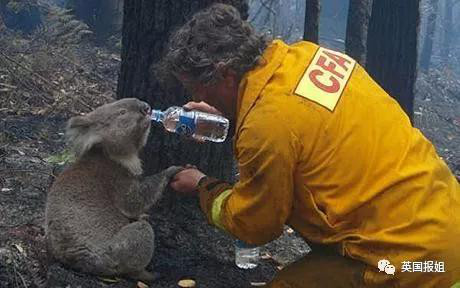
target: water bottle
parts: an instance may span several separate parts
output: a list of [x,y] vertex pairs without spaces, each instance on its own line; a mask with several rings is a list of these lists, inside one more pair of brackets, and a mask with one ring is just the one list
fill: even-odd
[[229,127],[229,120],[221,116],[198,111],[186,111],[181,107],[173,106],[164,111],[156,110],[152,110],[151,119],[157,122],[161,122],[167,131],[176,133],[187,137],[191,137],[197,140],[201,141],[224,142],[227,136]]
[[260,253],[260,247],[253,245],[248,244],[240,240],[235,240],[234,246],[235,248],[235,262],[238,267],[244,269],[252,269],[258,266],[258,264]]

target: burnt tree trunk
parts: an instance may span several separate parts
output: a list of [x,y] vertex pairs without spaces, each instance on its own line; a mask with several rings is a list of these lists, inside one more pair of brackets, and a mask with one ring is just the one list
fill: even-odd
[[347,27],[346,34],[346,53],[357,61],[364,66],[366,61],[367,41],[367,37],[369,21],[371,13],[372,5],[372,0],[350,0],[349,4],[348,13]]
[[419,7],[419,0],[386,0],[386,1],[373,1],[372,13],[369,26],[367,46],[367,69],[370,74],[392,97],[396,99],[412,121],[413,115],[414,85],[416,79],[417,49],[417,40],[420,14]]
[[320,5],[320,0],[306,0],[305,16],[304,29],[304,33],[303,40],[312,42],[317,43],[319,42],[319,27]]
[[434,36],[436,28],[436,24],[438,11],[439,0],[430,0],[429,4],[426,28],[426,33],[422,50],[420,58],[420,68],[425,71],[429,70],[430,66],[433,47]]
[[[134,0],[124,2],[124,22],[122,32],[122,61],[117,94],[117,98],[134,97],[147,101],[154,109],[165,109],[170,106],[177,105],[181,106],[190,100],[189,96],[179,87],[172,91],[163,91],[155,77],[153,71],[154,64],[158,62],[161,57],[171,31],[183,23],[195,12],[215,2],[221,2],[234,5],[241,10],[243,18],[247,18],[247,4],[245,0],[222,1],[208,0],[180,1],[158,0],[154,1],[146,0]],[[223,144],[199,144],[182,138],[176,135],[168,133],[161,127],[153,125],[150,139],[144,150],[144,169],[148,174],[171,165],[182,165],[188,163],[195,164],[205,173],[228,180],[232,173],[232,157],[231,140]]]
[[98,38],[103,41],[111,36],[120,32],[122,27],[123,7],[123,1],[119,0],[104,0],[100,2],[99,8],[96,15],[96,20],[94,29]]
[[443,64],[449,65],[449,57],[451,46],[453,35],[453,4],[452,0],[446,0],[444,8],[443,28],[443,34],[441,50],[441,59]]

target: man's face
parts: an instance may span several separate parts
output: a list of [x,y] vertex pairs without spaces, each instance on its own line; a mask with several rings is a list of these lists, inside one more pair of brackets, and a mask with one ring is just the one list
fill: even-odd
[[236,117],[236,109],[239,83],[234,74],[227,74],[225,78],[214,84],[203,84],[195,81],[191,81],[186,77],[181,77],[180,81],[181,81],[188,92],[192,94],[193,101],[198,102],[203,101],[219,110],[224,116],[232,121],[234,121]]

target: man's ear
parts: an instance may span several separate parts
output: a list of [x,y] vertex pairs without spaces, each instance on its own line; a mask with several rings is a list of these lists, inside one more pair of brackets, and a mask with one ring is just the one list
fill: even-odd
[[237,78],[237,74],[233,69],[229,67],[228,63],[222,62],[220,62],[216,64],[216,68],[219,72],[223,79],[227,81],[230,79],[231,79],[233,83]]
[[238,87],[239,85],[239,79],[237,73],[232,69],[227,67],[222,69],[222,77],[228,88]]

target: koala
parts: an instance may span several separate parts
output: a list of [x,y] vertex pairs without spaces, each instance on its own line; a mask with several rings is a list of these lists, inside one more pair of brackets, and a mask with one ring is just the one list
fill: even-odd
[[145,214],[159,198],[173,176],[184,168],[173,166],[155,175],[141,179],[142,167],[138,154],[146,143],[151,123],[150,116],[151,112],[150,105],[135,98],[127,98],[101,106],[84,116],[77,116],[70,119],[67,126],[66,134],[77,159],[75,163],[61,173],[51,187],[47,197],[45,218],[47,246],[51,257],[76,270],[100,276],[120,276],[148,282],[154,281],[154,274],[145,270],[153,255],[154,249],[154,233],[150,224],[144,220]]

